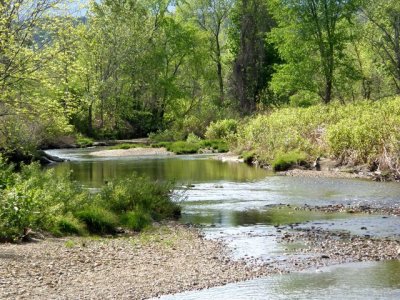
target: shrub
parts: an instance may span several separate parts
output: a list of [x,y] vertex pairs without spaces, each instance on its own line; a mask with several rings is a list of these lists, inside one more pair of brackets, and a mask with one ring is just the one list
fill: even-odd
[[200,144],[198,143],[191,143],[183,141],[179,141],[177,142],[171,143],[166,145],[167,150],[173,152],[177,154],[192,154],[197,153],[200,149]]
[[211,140],[216,139],[222,139],[226,138],[230,135],[236,134],[238,126],[238,122],[236,120],[230,119],[224,119],[226,120],[221,120],[216,122],[212,122],[207,128],[205,135],[206,138]]
[[306,158],[306,154],[299,152],[294,151],[286,153],[285,153],[278,156],[276,158],[272,163],[273,170],[276,171],[285,171],[295,165],[298,165],[305,162]]
[[171,183],[152,182],[148,177],[141,177],[136,174],[132,174],[130,177],[116,181],[105,186],[97,196],[96,202],[118,215],[124,214],[128,212],[137,211],[141,211],[150,215],[153,219],[158,220],[166,218],[172,218],[176,217],[177,209],[180,213],[180,207],[170,199],[170,190],[173,188]]
[[112,234],[116,232],[116,228],[118,224],[118,220],[115,214],[99,206],[90,206],[85,209],[76,213],[77,218],[86,224],[86,226],[90,233],[101,234]]
[[86,137],[81,134],[77,134],[76,137],[76,143],[78,147],[82,148],[89,147],[93,145],[93,139]]
[[85,225],[71,214],[69,214],[61,217],[57,220],[56,227],[52,230],[54,234],[59,235],[83,235],[86,233],[86,229]]
[[124,225],[129,228],[136,231],[140,231],[149,225],[150,225],[152,220],[150,215],[141,211],[133,211],[129,212],[125,213],[127,214],[122,215],[121,220]]

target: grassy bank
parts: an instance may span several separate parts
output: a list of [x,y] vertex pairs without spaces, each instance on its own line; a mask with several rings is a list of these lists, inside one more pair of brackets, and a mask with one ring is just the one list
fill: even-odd
[[[237,138],[233,141],[232,146],[237,152],[246,154],[253,153],[253,158],[262,163],[270,165],[277,161],[282,160],[287,153],[296,153],[310,162],[320,156],[331,157],[337,159],[343,164],[366,165],[373,170],[377,169],[390,172],[400,177],[400,97],[373,102],[369,101],[361,101],[343,105],[336,103],[329,105],[318,105],[305,108],[283,108],[266,115],[260,115],[251,119],[238,129]],[[292,160],[294,155],[289,155]]]
[[150,225],[152,221],[158,221],[179,216],[180,212],[180,207],[170,199],[171,184],[154,182],[144,177],[140,177],[134,174],[125,179],[109,183],[102,188],[98,193],[93,194],[71,180],[68,175],[57,177],[53,170],[42,171],[37,164],[22,167],[19,173],[11,167],[0,160],[0,241],[16,241],[24,238],[29,230],[47,232],[57,235],[115,234],[119,227],[138,231]]

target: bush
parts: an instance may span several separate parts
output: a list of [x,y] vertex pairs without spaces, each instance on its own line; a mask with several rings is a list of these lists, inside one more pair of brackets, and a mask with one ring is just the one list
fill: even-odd
[[294,166],[295,165],[300,165],[300,164],[305,162],[306,158],[306,154],[294,151],[286,153],[285,153],[278,156],[276,158],[272,163],[272,167],[274,171],[285,171]]
[[124,214],[129,212],[140,211],[148,214],[155,220],[159,220],[167,218],[173,218],[177,216],[177,212],[180,212],[180,207],[170,199],[170,192],[172,188],[172,183],[166,183],[154,182],[146,177],[141,177],[134,173],[132,176],[109,184],[103,188],[101,192],[97,195],[96,202],[118,215]]
[[99,234],[114,234],[118,225],[118,220],[116,215],[102,207],[96,206],[90,206],[83,210],[76,213],[77,218],[86,224],[86,226],[90,233]]
[[82,148],[89,147],[93,145],[93,139],[86,137],[81,134],[77,134],[76,137],[76,143],[78,147]]
[[256,116],[238,129],[235,150],[240,153],[254,152],[259,160],[265,163],[270,164],[285,152],[295,152],[306,153],[308,157],[327,156],[332,156],[340,160],[344,163],[369,164],[378,165],[380,169],[388,169],[400,176],[400,162],[398,158],[400,153],[400,97],[390,99],[386,99],[374,102],[370,101],[359,101],[344,105],[333,103],[329,105],[316,105],[305,108],[282,108],[265,115]]
[[[22,166],[19,173],[13,172],[12,168],[0,161],[0,178],[2,185],[0,189],[0,241],[13,241],[21,239],[27,229],[51,232],[57,235],[70,234],[85,234],[85,224],[90,233],[103,234],[114,233],[116,226],[120,225],[121,216],[128,213],[132,213],[126,222],[130,227],[139,229],[146,224],[147,220],[161,220],[167,218],[176,218],[180,213],[180,206],[170,199],[170,191],[173,186],[169,183],[162,183],[154,182],[146,178],[134,175],[126,179],[111,183],[101,189],[98,194],[92,195],[87,190],[83,190],[77,183],[70,180],[69,176],[57,176],[53,170],[42,171],[38,164],[33,164],[29,166]],[[136,226],[133,220],[136,212]]]
[[228,136],[236,134],[238,126],[238,122],[236,120],[230,119],[224,119],[226,120],[221,120],[216,122],[212,122],[207,128],[205,135],[206,138],[211,140],[228,138]]
[[13,174],[13,182],[9,183],[1,193],[0,200],[0,234],[2,239],[13,240],[18,239],[22,236],[25,229],[30,228],[34,230],[49,230],[54,227],[58,217],[63,215],[74,208],[79,206],[83,203],[89,201],[87,192],[83,191],[77,184],[70,181],[69,176],[56,176],[53,170],[42,171],[37,163],[27,166],[22,166],[21,172]]
[[57,221],[56,223],[56,227],[52,230],[53,233],[57,235],[85,235],[86,231],[86,229],[85,224],[84,224],[79,220],[70,214],[68,214],[68,215],[60,217]]
[[146,227],[151,224],[152,220],[149,214],[145,213],[141,211],[132,211],[123,215],[121,219],[122,223],[127,227],[135,231],[140,231]]

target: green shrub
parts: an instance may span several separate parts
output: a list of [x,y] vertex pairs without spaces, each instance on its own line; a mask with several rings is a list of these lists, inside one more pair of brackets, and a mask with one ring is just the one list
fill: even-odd
[[241,154],[241,158],[242,157],[244,162],[248,164],[254,163],[252,162],[254,161],[256,156],[255,153],[256,152],[250,151],[245,151]]
[[130,211],[132,212],[128,212],[121,217],[121,221],[126,227],[135,231],[140,231],[146,227],[151,224],[152,220],[150,215],[141,211]]
[[207,128],[205,135],[206,138],[209,139],[213,140],[218,139],[222,139],[226,138],[230,135],[236,134],[238,127],[238,123],[236,120],[230,119],[226,119],[224,120],[220,120],[216,122],[212,122]]
[[334,103],[327,105],[316,105],[305,108],[297,107],[281,108],[264,115],[260,115],[253,118],[239,128],[234,146],[236,151],[240,153],[249,152],[254,152],[260,161],[270,164],[283,153],[296,151],[306,153],[308,157],[327,156],[332,156],[340,160],[344,163],[369,164],[378,164],[381,170],[387,169],[398,173],[400,166],[398,159],[400,151],[400,97],[385,99],[378,101],[358,101],[345,105]]
[[294,165],[298,165],[305,162],[306,158],[306,154],[294,151],[277,156],[276,158],[272,163],[272,167],[274,171],[285,171],[294,166]]
[[148,145],[137,143],[139,144],[127,143],[121,143],[123,144],[118,144],[110,147],[108,148],[112,150],[117,149],[122,149],[127,150],[125,149],[140,148],[144,148],[148,147]]
[[90,206],[85,209],[76,213],[77,218],[86,224],[86,226],[90,233],[99,234],[112,234],[116,232],[116,228],[118,225],[118,219],[116,215],[100,206]]
[[56,176],[53,170],[42,171],[38,164],[33,164],[28,166],[23,166],[20,172],[14,174],[13,182],[7,186],[1,193],[0,200],[0,235],[5,239],[14,240],[20,238],[26,228],[30,228],[34,230],[49,230],[54,227],[58,217],[75,208],[89,201],[88,197],[88,193],[83,191],[78,185],[70,180],[68,175],[64,176]]
[[68,214],[68,215],[60,217],[57,221],[56,226],[53,230],[53,234],[54,233],[58,235],[85,235],[86,231],[86,228],[84,224],[79,220],[70,214]]
[[155,133],[151,133],[148,135],[150,140],[154,143],[165,142],[172,142],[185,139],[184,138],[184,133],[180,132],[176,130],[171,129],[167,129],[163,131],[158,131]]
[[76,143],[78,147],[82,148],[89,147],[93,145],[93,139],[86,137],[80,134],[77,134],[76,137]]
[[223,140],[202,140],[200,144],[200,148],[206,148],[215,150],[220,153],[228,152],[229,151],[229,147],[227,143]]
[[150,215],[153,219],[158,220],[177,217],[176,216],[178,210],[180,213],[180,207],[170,199],[170,192],[172,188],[172,183],[167,183],[155,182],[146,177],[141,177],[136,174],[132,174],[130,177],[116,181],[105,186],[96,197],[96,203],[108,209],[114,213],[119,215],[134,211],[141,211]]
[[183,141],[177,141],[179,142],[174,142],[166,145],[167,150],[175,153],[176,154],[191,154],[198,153],[198,152],[200,149],[200,144],[198,143],[191,143]]

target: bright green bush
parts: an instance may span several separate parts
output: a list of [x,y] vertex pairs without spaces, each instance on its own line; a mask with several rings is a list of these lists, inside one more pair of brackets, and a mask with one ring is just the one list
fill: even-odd
[[222,139],[226,138],[230,135],[236,134],[238,126],[238,122],[236,120],[232,119],[224,119],[226,120],[221,120],[214,122],[211,123],[207,128],[205,135],[206,138],[211,140]]
[[136,217],[137,225],[133,225],[134,214],[130,216],[131,221],[127,223],[132,228],[136,226],[136,230],[145,225],[148,219],[158,221],[167,218],[176,218],[180,213],[180,206],[170,199],[170,192],[173,187],[171,183],[160,183],[135,175],[103,187],[99,193],[94,195],[83,189],[75,182],[71,181],[69,176],[57,176],[53,170],[42,171],[38,164],[22,166],[20,172],[15,172],[12,168],[2,163],[0,171],[0,178],[2,185],[0,192],[0,241],[14,241],[22,238],[25,230],[29,228],[35,231],[46,231],[58,235],[73,234],[84,235],[87,229],[90,233],[103,234],[114,233],[116,227],[121,225],[121,216],[128,213],[138,213]]
[[102,207],[93,205],[88,207],[83,210],[76,213],[77,218],[83,222],[84,222],[87,228],[90,233],[99,234],[112,234],[116,232],[116,228],[118,225],[118,219],[116,215]]
[[130,211],[132,212],[128,212],[121,217],[122,222],[126,227],[135,231],[140,231],[146,227],[151,224],[152,220],[149,214],[141,211]]
[[303,153],[295,151],[290,152],[279,155],[274,159],[272,163],[272,167],[274,171],[285,171],[294,166],[295,165],[299,165],[305,162],[307,157],[305,153]]
[[171,183],[167,183],[155,182],[146,177],[141,177],[134,173],[132,176],[107,184],[96,197],[96,203],[104,207],[118,215],[124,214],[128,212],[139,211],[147,213],[155,220],[159,220],[167,218],[173,218],[180,214],[180,207],[170,199],[170,192],[173,187]]
[[84,223],[83,223],[71,214],[66,214],[68,215],[62,216],[56,221],[55,229],[54,227],[51,231],[55,234],[58,235],[85,235],[86,233],[86,227]]
[[253,118],[239,128],[236,140],[233,146],[238,153],[254,152],[259,160],[270,164],[283,153],[297,151],[306,153],[308,157],[313,158],[322,155],[335,157],[345,163],[370,163],[378,164],[382,170],[387,168],[393,171],[400,168],[398,157],[400,156],[400,97],[390,99],[386,99],[374,102],[370,101],[359,101],[344,105],[333,103],[329,105],[316,105],[305,108],[285,108],[276,110],[266,115],[260,115]]
[[76,137],[76,143],[78,147],[83,148],[88,147],[93,145],[93,139],[86,137],[80,134],[77,134]]
[[22,236],[23,232],[27,228],[38,230],[54,228],[57,218],[88,201],[88,193],[84,191],[76,184],[71,181],[68,176],[55,176],[54,170],[42,171],[38,164],[34,164],[27,166],[22,166],[21,172],[13,174],[13,182],[8,184],[3,190],[0,195],[0,239],[14,240]]

